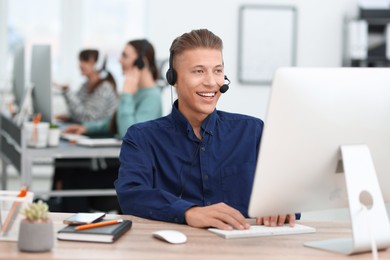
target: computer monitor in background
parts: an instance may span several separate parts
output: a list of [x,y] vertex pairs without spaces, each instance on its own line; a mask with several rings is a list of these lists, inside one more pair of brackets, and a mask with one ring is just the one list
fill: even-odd
[[12,92],[14,96],[15,103],[18,107],[20,109],[25,93],[25,51],[24,46],[21,46],[15,50],[13,62],[12,81]]
[[33,85],[33,93],[32,98],[33,112],[36,114],[41,113],[42,117],[42,121],[47,122],[52,122],[52,101],[51,78],[51,51],[49,45],[32,45],[31,70],[31,82]]
[[[308,246],[349,254],[371,250],[371,235],[379,248],[386,248],[390,246],[390,230],[389,221],[383,200],[390,203],[390,69],[384,68],[282,68],[276,72],[272,87],[269,106],[260,148],[249,208],[249,215],[253,217],[270,216],[274,215],[342,207],[349,207],[353,234],[353,239],[339,239],[304,244]],[[361,204],[370,204],[369,200],[374,201],[369,210]]]

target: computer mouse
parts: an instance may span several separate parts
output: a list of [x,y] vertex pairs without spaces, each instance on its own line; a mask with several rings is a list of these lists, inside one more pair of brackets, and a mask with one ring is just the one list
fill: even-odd
[[186,242],[187,240],[187,236],[181,232],[174,230],[161,230],[153,232],[153,237],[172,244],[181,244]]

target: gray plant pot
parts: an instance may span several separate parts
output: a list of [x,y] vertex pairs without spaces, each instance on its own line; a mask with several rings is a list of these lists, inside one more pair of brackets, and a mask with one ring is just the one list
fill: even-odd
[[18,240],[18,247],[20,251],[37,252],[49,251],[53,248],[54,242],[54,237],[53,224],[51,220],[44,222],[31,222],[24,220],[20,221],[20,226]]

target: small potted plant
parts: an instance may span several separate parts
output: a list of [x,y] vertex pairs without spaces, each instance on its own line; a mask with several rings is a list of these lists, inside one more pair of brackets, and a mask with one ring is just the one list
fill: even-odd
[[20,212],[26,217],[20,223],[19,233],[18,240],[18,246],[19,250],[23,251],[36,252],[48,251],[52,249],[54,244],[54,239],[53,224],[51,220],[48,216],[48,205],[41,201],[31,204]]
[[60,138],[61,130],[57,124],[51,123],[49,126],[48,142],[48,146],[54,147],[52,146],[58,146]]

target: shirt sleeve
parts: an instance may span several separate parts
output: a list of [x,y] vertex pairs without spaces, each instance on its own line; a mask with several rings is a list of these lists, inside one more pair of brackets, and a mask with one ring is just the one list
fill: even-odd
[[135,127],[131,127],[124,138],[119,158],[121,163],[119,171],[118,178],[115,182],[118,198],[123,213],[156,220],[179,223],[186,223],[184,215],[187,209],[196,205],[195,204],[179,198],[173,194],[161,189],[155,188],[154,175],[159,174],[154,166],[152,152],[141,131]]
[[146,93],[145,97],[142,98],[142,102],[139,103],[137,108],[133,95],[124,92],[121,96],[116,116],[119,136],[123,137],[126,133],[128,127],[136,123],[144,122],[150,120],[160,117],[162,114],[161,95],[157,90],[150,93]]
[[68,91],[64,93],[65,100],[66,100],[72,119],[77,122],[82,122],[94,120],[98,120],[106,117],[110,115],[114,112],[116,107],[117,99],[115,91],[110,82],[104,81],[98,86],[96,88],[92,93],[86,94],[88,98],[85,100],[80,99],[81,91],[74,93]]
[[83,126],[86,127],[87,131],[87,134],[92,134],[90,135],[97,134],[110,134],[110,126],[112,118],[113,117],[109,117],[104,119],[93,121],[88,121],[83,123]]

